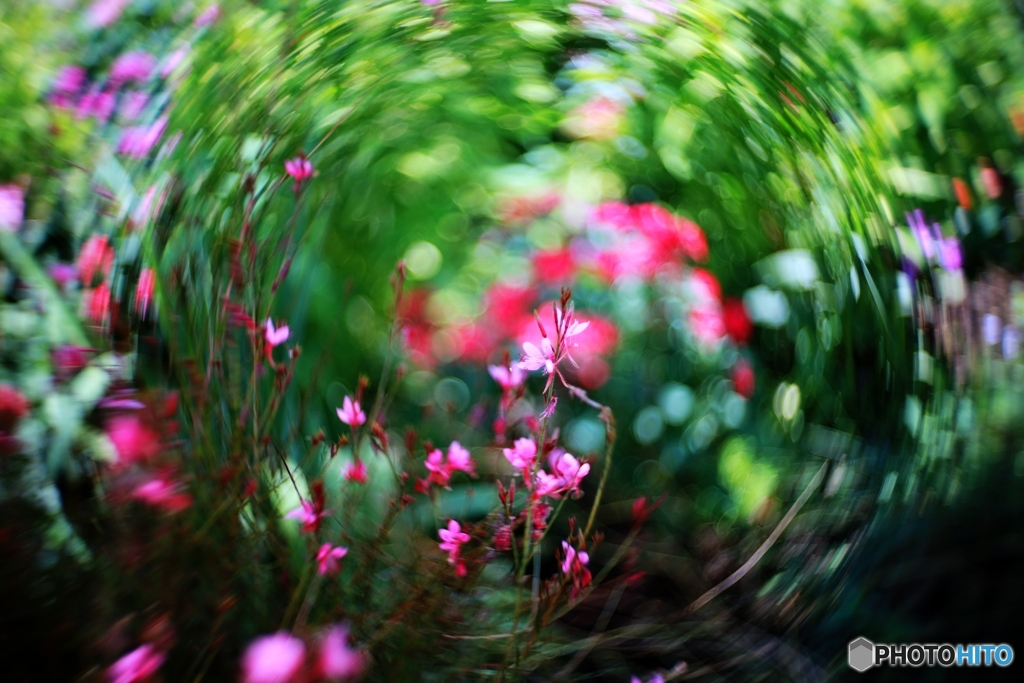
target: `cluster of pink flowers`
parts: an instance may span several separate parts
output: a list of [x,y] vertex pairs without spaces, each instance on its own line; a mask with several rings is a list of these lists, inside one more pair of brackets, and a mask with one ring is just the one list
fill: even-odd
[[590,557],[586,551],[576,549],[568,542],[563,540],[561,544],[563,557],[560,567],[562,573],[571,584],[570,596],[574,598],[591,583],[592,575],[587,566]]
[[454,520],[449,520],[447,528],[438,531],[441,542],[439,545],[441,550],[448,553],[448,563],[456,567],[456,573],[460,576],[465,576],[467,573],[467,568],[465,563],[461,557],[461,546],[470,540],[470,536],[461,530],[460,524]]
[[591,233],[601,235],[602,248],[588,250],[580,256],[594,272],[610,282],[622,277],[638,277],[649,279],[664,270],[677,271],[685,260],[702,261],[708,257],[708,247],[705,235],[699,226],[688,219],[676,216],[658,204],[648,203],[629,205],[619,202],[607,202],[596,207],[591,214],[588,229]]
[[331,627],[317,639],[312,649],[303,640],[283,631],[259,637],[248,646],[241,660],[241,683],[293,683],[329,680],[334,681],[349,680],[359,675],[365,667],[365,655],[350,645],[350,638],[347,626],[339,624]]
[[471,458],[470,452],[457,441],[453,441],[449,446],[447,456],[439,449],[430,449],[424,464],[429,476],[416,482],[416,490],[423,493],[427,493],[432,485],[448,487],[452,476],[455,472],[460,471],[472,476],[476,476],[474,463]]

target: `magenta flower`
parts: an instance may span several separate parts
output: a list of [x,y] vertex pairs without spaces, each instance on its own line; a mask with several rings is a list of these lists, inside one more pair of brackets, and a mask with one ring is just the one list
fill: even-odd
[[461,531],[460,524],[454,520],[450,520],[447,529],[443,529],[439,530],[439,536],[441,539],[439,546],[441,550],[447,552],[449,556],[448,560],[450,564],[455,565],[458,576],[465,576],[466,572],[466,568],[464,563],[460,558],[461,546],[470,540],[470,536],[466,533]]
[[258,638],[251,643],[244,653],[241,664],[243,683],[289,683],[299,672],[305,660],[305,646],[302,641],[285,632],[280,632]]
[[116,21],[121,15],[125,8],[133,0],[95,0],[87,11],[87,20],[90,27],[94,28],[107,27]]
[[165,655],[155,650],[151,644],[145,644],[125,655],[112,665],[108,671],[108,680],[112,683],[141,683],[151,677],[159,668],[165,659]]
[[512,448],[503,448],[503,454],[513,466],[525,472],[531,470],[535,461],[537,452],[537,444],[532,438],[519,438],[514,443]]
[[114,251],[106,235],[93,235],[86,240],[81,249],[77,261],[78,270],[81,277],[82,284],[87,287],[92,285],[97,274],[104,280],[109,273],[113,264]]
[[339,560],[347,555],[348,549],[344,547],[333,547],[328,543],[321,546],[317,553],[317,557],[318,573],[322,575],[331,575],[336,573],[339,569]]
[[282,326],[279,328],[275,328],[272,320],[268,318],[265,325],[265,337],[267,344],[271,347],[275,347],[285,342],[289,337],[290,331],[287,325]]
[[286,161],[284,165],[287,174],[295,179],[294,190],[298,191],[302,182],[312,177],[313,173],[313,168],[311,162],[301,155]]
[[100,91],[95,87],[81,97],[76,108],[76,118],[81,120],[91,116],[101,122],[106,122],[110,117],[113,112],[116,102],[115,93],[107,91]]
[[586,567],[589,561],[589,554],[582,550],[578,551],[566,541],[562,541],[562,546],[564,558],[561,564],[562,573],[571,579],[573,586],[571,594],[574,597],[591,582],[592,577],[590,572]]
[[286,514],[285,517],[291,519],[299,519],[302,523],[302,533],[315,533],[319,528],[322,518],[326,517],[328,512],[318,508],[313,502],[302,500],[300,507],[293,510]]
[[186,46],[172,52],[165,58],[161,67],[160,74],[161,78],[166,78],[172,74],[184,60],[188,54],[189,50]]
[[85,86],[87,75],[85,69],[76,65],[69,65],[62,68],[54,82],[52,92],[49,98],[51,102],[60,107],[70,107],[79,92]]
[[82,315],[96,327],[105,328],[109,321],[111,292],[106,283],[102,283],[94,289],[83,291],[81,303],[82,307]]
[[121,111],[123,117],[127,120],[134,120],[142,113],[149,101],[149,96],[141,92],[131,92],[126,95]]
[[111,418],[106,424],[106,435],[113,445],[118,456],[117,465],[126,465],[150,459],[159,453],[160,447],[159,435],[148,427],[136,416],[121,415]]
[[524,355],[518,364],[518,368],[530,371],[535,371],[543,368],[545,373],[550,375],[554,370],[556,362],[555,353],[550,341],[547,337],[543,337],[540,348],[530,342],[523,342]]
[[132,497],[154,507],[161,508],[172,513],[177,513],[190,507],[193,499],[186,493],[182,492],[179,484],[161,477],[156,477],[134,488]]
[[332,680],[344,680],[354,678],[361,673],[365,665],[365,658],[363,654],[349,646],[349,635],[348,628],[344,625],[334,625],[327,633],[320,645],[317,667],[319,675]]
[[558,497],[558,495],[564,488],[564,482],[560,477],[554,476],[549,474],[542,469],[537,471],[533,487],[534,494],[539,497],[548,496]]
[[163,116],[149,126],[138,126],[125,128],[117,149],[118,153],[137,159],[143,159],[147,157],[163,135],[166,129],[167,117]]
[[362,460],[358,460],[349,464],[343,471],[343,476],[347,481],[361,484],[365,484],[367,481],[367,469],[365,464]]
[[215,22],[219,19],[221,14],[219,5],[216,3],[212,3],[201,13],[196,18],[194,21],[194,25],[198,28],[209,25]]
[[0,230],[7,231],[16,231],[22,223],[24,212],[24,192],[18,184],[0,185]]
[[113,88],[131,81],[144,82],[149,79],[156,65],[156,59],[148,53],[140,51],[123,53],[112,65],[109,74],[109,80]]
[[136,290],[135,307],[136,313],[144,318],[152,300],[155,287],[155,271],[151,268],[144,268],[140,273]]
[[339,419],[353,429],[357,428],[366,422],[366,416],[361,407],[359,401],[353,401],[350,397],[346,396],[343,401],[343,407],[336,409]]
[[524,374],[516,364],[508,368],[497,365],[492,365],[488,367],[489,373],[502,389],[507,392],[515,389],[520,386],[525,378]]
[[448,451],[448,465],[451,472],[460,471],[475,477],[475,469],[470,452],[457,441],[453,441],[450,445]]
[[450,466],[445,462],[443,452],[439,449],[433,449],[427,456],[425,463],[425,467],[431,473],[428,477],[428,481],[437,485],[448,487],[451,474]]
[[561,457],[557,462],[555,468],[561,478],[564,482],[566,487],[572,494],[577,495],[581,492],[579,488],[583,478],[590,472],[590,465],[586,463],[581,464],[578,459],[568,453],[563,453]]

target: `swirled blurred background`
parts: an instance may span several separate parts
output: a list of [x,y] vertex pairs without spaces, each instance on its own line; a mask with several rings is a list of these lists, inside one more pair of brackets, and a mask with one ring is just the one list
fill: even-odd
[[[433,0],[195,0],[5,0],[0,6],[0,363],[0,646],[13,681],[102,680],[132,630],[158,643],[170,613],[175,635],[162,671],[113,680],[236,680],[238,648],[262,613],[262,583],[227,589],[240,559],[219,551],[200,520],[185,537],[127,524],[107,509],[99,470],[121,443],[108,418],[119,405],[210,377],[200,340],[213,333],[228,262],[247,270],[270,266],[237,256],[241,223],[274,246],[273,311],[302,343],[293,371],[300,390],[283,395],[276,432],[341,436],[333,409],[385,365],[395,315],[403,375],[385,426],[483,449],[495,442],[497,392],[486,368],[541,337],[534,318],[571,286],[579,317],[591,322],[574,353],[573,380],[614,413],[619,433],[611,459],[603,455],[607,427],[586,406],[563,398],[555,415],[564,447],[610,472],[596,516],[604,540],[590,561],[599,568],[628,537],[637,497],[658,502],[622,573],[558,621],[554,640],[535,651],[524,680],[624,680],[658,671],[668,680],[824,680],[847,677],[846,643],[861,635],[877,642],[1019,643],[1024,506],[1024,157],[1024,14],[1010,0]],[[399,639],[382,639],[367,680],[480,680],[487,670],[471,649],[419,622]],[[407,524],[433,530],[433,514],[482,520],[498,501],[492,481],[483,476],[412,507]],[[511,590],[496,582],[465,595],[458,633],[480,635]],[[182,423],[173,440],[183,453],[212,436],[202,428],[205,403],[160,408]],[[193,550],[138,561],[138,587],[111,567],[146,554],[151,535]],[[947,680],[964,670],[926,669],[873,671],[879,679]],[[401,259],[409,281],[398,312],[392,312],[391,272]],[[695,611],[693,602],[735,573],[740,579]],[[312,177],[283,173],[285,160],[309,158]],[[593,486],[566,508],[582,518],[594,500]],[[359,634],[361,613],[378,607],[343,603]],[[185,492],[202,505],[206,474]],[[1008,672],[979,668],[972,679]]]

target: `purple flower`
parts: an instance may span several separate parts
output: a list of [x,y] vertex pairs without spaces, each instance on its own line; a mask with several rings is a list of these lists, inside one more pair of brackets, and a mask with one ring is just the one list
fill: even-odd
[[15,231],[20,227],[24,213],[24,191],[18,184],[0,185],[0,230],[7,231]]
[[119,659],[108,671],[108,680],[112,683],[139,683],[149,679],[163,663],[165,655],[155,650],[152,645],[145,644]]
[[209,25],[215,22],[220,18],[221,14],[219,5],[216,3],[212,3],[201,13],[194,19],[194,24],[197,28]]
[[305,656],[305,646],[302,641],[285,632],[280,632],[258,638],[250,644],[242,658],[242,683],[287,683],[298,673],[304,662]]
[[156,59],[148,53],[140,51],[133,51],[121,55],[113,64],[110,70],[109,79],[113,87],[132,81],[143,82],[149,79],[156,65]]
[[141,126],[129,127],[124,130],[117,152],[133,158],[140,159],[146,158],[166,131],[167,117],[163,116],[149,126]]
[[126,6],[133,0],[96,0],[90,7],[87,12],[87,22],[92,28],[106,27],[115,22],[121,16]]

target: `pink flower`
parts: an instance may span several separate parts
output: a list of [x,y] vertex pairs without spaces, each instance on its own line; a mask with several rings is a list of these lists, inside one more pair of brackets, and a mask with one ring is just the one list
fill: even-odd
[[132,493],[132,497],[152,506],[162,508],[172,513],[179,512],[191,506],[192,498],[186,493],[182,492],[179,484],[160,477],[156,477],[136,487]]
[[0,432],[13,433],[22,418],[28,413],[30,406],[28,401],[22,393],[10,384],[0,384]]
[[357,428],[366,422],[366,416],[361,407],[359,401],[354,401],[347,395],[344,399],[342,408],[336,409],[337,415],[342,422],[348,425],[353,429]]
[[172,74],[184,60],[190,50],[186,47],[175,50],[164,59],[160,74],[161,78],[166,78]]
[[272,320],[268,318],[265,325],[265,340],[270,347],[275,347],[285,342],[289,338],[290,332],[287,324],[279,328],[275,328]]
[[755,387],[755,373],[747,360],[740,358],[734,365],[732,369],[731,379],[735,390],[739,395],[749,399],[753,394]]
[[140,273],[137,285],[135,300],[135,310],[138,315],[145,317],[149,306],[152,300],[155,286],[155,271],[151,268],[143,268]]
[[83,96],[79,101],[76,108],[76,118],[81,120],[91,116],[101,122],[106,122],[110,117],[113,112],[116,102],[115,93],[108,91],[101,91],[97,88],[93,88]]
[[469,450],[465,448],[457,441],[453,441],[450,445],[448,451],[448,464],[450,471],[461,471],[471,476],[475,476],[475,468]]
[[690,326],[694,335],[699,342],[707,346],[715,345],[726,333],[725,324],[720,307],[713,305],[701,305],[690,310],[689,317]]
[[530,342],[523,342],[524,354],[517,367],[524,370],[535,371],[543,368],[545,373],[550,375],[554,370],[556,364],[555,353],[550,341],[547,337],[543,337],[540,348]]
[[140,51],[133,51],[121,55],[112,65],[109,74],[109,81],[113,87],[132,81],[144,82],[149,78],[155,68],[156,62],[155,58],[148,53]]
[[82,295],[82,314],[86,318],[94,325],[101,328],[106,328],[109,321],[111,294],[109,287],[105,283],[101,283],[99,286],[92,290],[85,290]]
[[328,543],[322,545],[317,553],[318,573],[322,575],[329,575],[337,573],[339,569],[339,560],[348,554],[348,549],[344,547],[333,547]]
[[298,191],[302,182],[312,177],[313,173],[313,168],[311,162],[301,155],[286,161],[284,164],[287,174],[295,179],[294,191]]
[[537,443],[531,438],[519,438],[514,443],[512,448],[503,448],[503,454],[513,466],[525,472],[531,470],[535,462],[537,451]]
[[201,13],[194,19],[194,24],[197,28],[206,26],[215,22],[219,19],[221,14],[219,5],[216,3],[212,3]]
[[85,241],[79,253],[77,264],[82,284],[87,287],[91,286],[97,274],[102,278],[106,278],[110,271],[113,264],[114,252],[106,235],[98,235],[94,234]]
[[149,101],[149,96],[141,92],[132,92],[127,94],[121,112],[123,116],[126,120],[134,120],[142,113]]
[[334,625],[327,633],[320,645],[317,667],[320,676],[333,680],[342,680],[354,678],[360,674],[365,666],[365,658],[363,654],[349,646],[349,635],[348,628],[343,625]]
[[117,465],[126,465],[151,459],[160,452],[160,438],[158,434],[143,423],[140,418],[130,415],[121,415],[111,418],[106,424],[106,435],[113,445],[118,456]]
[[574,566],[577,562],[582,565],[588,564],[589,560],[589,555],[584,551],[578,551],[574,548],[566,541],[562,541],[562,548],[565,556],[561,565],[562,572],[567,575],[572,574]]
[[250,644],[243,656],[241,664],[243,683],[290,683],[301,670],[305,657],[305,646],[302,641],[285,632],[280,632],[258,638]]
[[86,82],[87,75],[86,71],[83,67],[75,65],[68,65],[62,68],[54,82],[52,100],[60,106],[67,106],[71,100],[82,88]]
[[728,298],[723,303],[723,321],[726,334],[737,344],[744,344],[749,338],[753,328],[742,301],[735,298]]
[[590,465],[586,463],[581,464],[578,459],[568,453],[563,453],[561,457],[557,462],[555,468],[563,481],[567,490],[577,496],[580,492],[579,488],[583,478],[590,472]]
[[89,26],[94,28],[107,27],[116,21],[120,16],[125,8],[133,0],[96,0],[89,8],[87,12],[87,19]]
[[444,460],[444,453],[439,449],[433,449],[427,456],[425,463],[425,467],[430,473],[428,477],[428,482],[447,487],[449,484],[451,473],[450,467]]
[[24,212],[24,192],[18,184],[0,185],[0,230],[7,231],[16,231],[22,223]]
[[367,481],[367,469],[365,464],[362,460],[358,460],[349,464],[343,471],[343,476],[347,481],[361,484],[365,484]]
[[571,251],[566,248],[555,250],[537,252],[533,257],[533,266],[535,277],[540,281],[546,283],[562,283],[572,280],[575,272],[575,263]]
[[150,126],[139,126],[126,128],[123,133],[117,149],[118,153],[137,159],[143,159],[147,157],[163,135],[166,129],[167,117],[163,115]]
[[302,523],[302,533],[315,533],[319,528],[323,517],[327,516],[328,512],[318,508],[319,506],[310,501],[302,500],[299,508],[294,509],[285,515],[285,518],[294,519],[299,519]]
[[533,490],[535,495],[539,497],[548,496],[558,497],[558,495],[564,487],[564,483],[562,479],[556,476],[549,474],[542,469],[537,471]]
[[159,668],[165,659],[165,655],[155,650],[151,644],[145,644],[125,655],[112,665],[108,671],[108,680],[112,683],[142,683],[151,677]]
[[508,368],[497,365],[490,365],[488,368],[489,373],[493,378],[506,393],[519,387],[525,378],[524,374],[516,364]]
[[463,577],[466,573],[466,569],[465,565],[460,558],[461,546],[470,540],[470,536],[466,533],[461,531],[460,524],[454,520],[450,520],[447,529],[443,529],[439,530],[439,536],[441,539],[439,546],[441,550],[447,552],[449,556],[448,560],[450,564],[455,565],[458,574]]

